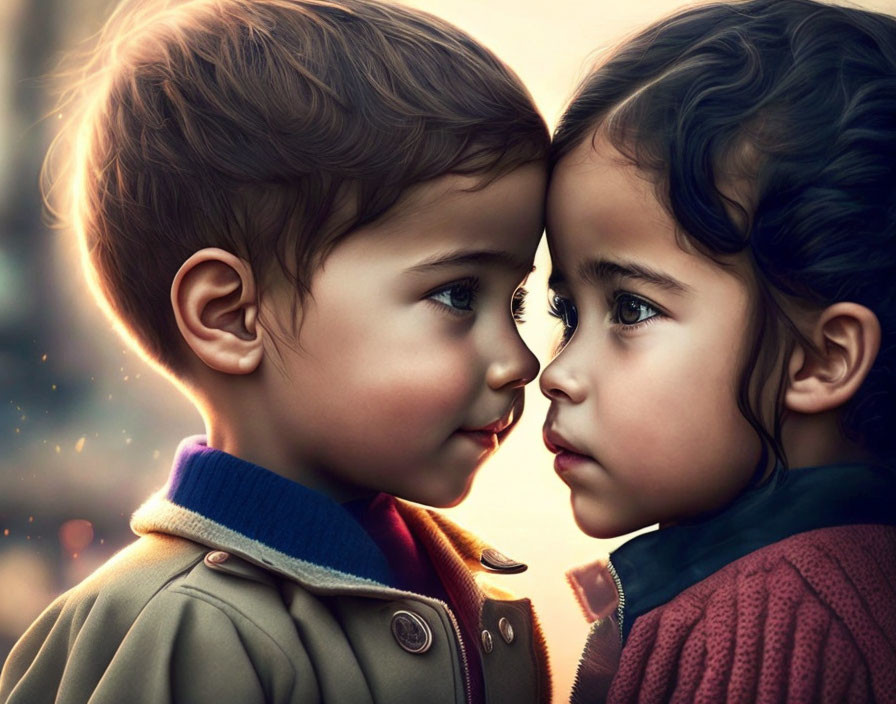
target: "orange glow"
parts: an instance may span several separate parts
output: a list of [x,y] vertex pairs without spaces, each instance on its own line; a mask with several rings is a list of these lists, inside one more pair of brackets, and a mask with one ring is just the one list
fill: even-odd
[[74,558],[93,542],[94,534],[93,526],[91,522],[83,519],[73,519],[61,524],[59,531],[59,539],[62,546],[65,551],[71,553]]

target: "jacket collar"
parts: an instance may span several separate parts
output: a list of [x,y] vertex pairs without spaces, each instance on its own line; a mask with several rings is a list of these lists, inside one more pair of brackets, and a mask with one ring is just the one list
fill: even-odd
[[153,531],[175,534],[219,549],[238,554],[248,560],[324,586],[338,573],[344,581],[387,586],[392,580],[387,558],[351,514],[340,504],[326,496],[257,465],[208,446],[203,436],[192,436],[180,443],[167,484],[134,513],[131,526],[138,535]]
[[799,533],[820,528],[853,524],[877,524],[896,525],[896,469],[861,465],[840,464],[787,470],[777,467],[768,481],[743,493],[729,506],[713,516],[640,535],[628,541],[609,556],[624,593],[623,636],[627,635],[637,617],[668,601],[685,589],[709,576],[727,564],[758,549]]
[[[405,596],[409,594],[389,585],[394,584],[386,556],[346,508],[322,494],[237,457],[207,446],[204,436],[190,436],[180,443],[167,484],[134,512],[130,527],[138,535],[156,532],[174,535],[240,556],[248,562],[290,578],[319,593],[330,592]],[[442,580],[455,579],[463,585],[469,599],[500,595],[487,584],[473,579],[483,572],[512,574],[526,569],[525,565],[510,559],[486,545],[442,515],[399,500],[395,507],[437,564]]]

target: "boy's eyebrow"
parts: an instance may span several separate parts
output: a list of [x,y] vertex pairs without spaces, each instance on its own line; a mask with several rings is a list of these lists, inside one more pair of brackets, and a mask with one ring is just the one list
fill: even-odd
[[532,269],[531,262],[525,261],[511,253],[501,250],[484,250],[458,250],[434,255],[411,267],[406,271],[413,272],[426,272],[443,267],[469,265],[494,265],[513,270],[523,270],[528,271]]
[[589,283],[596,285],[614,278],[625,278],[639,280],[674,293],[682,294],[689,291],[690,287],[670,276],[642,265],[631,262],[620,262],[604,259],[597,260],[587,260],[580,265],[578,271],[579,277]]

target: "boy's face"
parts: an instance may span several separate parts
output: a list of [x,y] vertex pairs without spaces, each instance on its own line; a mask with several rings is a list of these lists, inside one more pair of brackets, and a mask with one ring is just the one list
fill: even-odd
[[554,469],[570,488],[574,517],[583,531],[598,538],[620,535],[655,523],[666,524],[723,506],[750,480],[761,450],[754,431],[738,410],[736,391],[750,313],[750,293],[743,279],[699,254],[683,250],[675,240],[675,223],[654,196],[654,185],[602,140],[587,140],[559,163],[553,174],[548,199],[548,237],[554,269],[551,280],[553,306],[567,318],[567,343],[541,376],[541,389],[552,402],[545,425],[546,444],[557,453]]
[[[371,491],[383,491],[434,507],[456,504],[467,494],[474,472],[495,450],[519,418],[523,408],[523,387],[537,376],[538,362],[519,337],[512,309],[513,296],[529,272],[543,228],[545,173],[541,166],[524,166],[476,191],[464,191],[478,182],[470,177],[446,176],[415,188],[381,221],[354,233],[332,251],[311,281],[311,295],[302,306],[297,347],[283,350],[282,370],[268,384],[274,440],[286,465],[300,470],[296,477],[342,500]],[[290,309],[285,296],[279,310]]]

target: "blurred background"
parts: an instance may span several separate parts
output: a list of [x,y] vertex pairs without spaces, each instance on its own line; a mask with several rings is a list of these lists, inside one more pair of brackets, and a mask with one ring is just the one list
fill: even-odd
[[[89,297],[69,233],[47,227],[38,186],[39,167],[57,124],[51,74],[66,67],[64,56],[98,31],[115,2],[110,0],[1,0],[0,5],[0,389],[0,663],[26,627],[54,597],[78,581],[133,538],[128,527],[129,516],[142,500],[165,480],[176,445],[183,436],[203,432],[202,420],[190,404],[120,341]],[[541,425],[547,405],[534,384],[528,391],[526,415],[503,449],[481,472],[468,499],[449,514],[511,556],[529,563],[530,571],[512,578],[515,591],[530,596],[538,609],[551,650],[556,700],[566,702],[587,628],[565,582],[564,570],[606,554],[623,540],[597,541],[580,534],[570,516],[567,490],[552,471],[552,458],[541,443]],[[552,129],[573,89],[598,55],[629,33],[685,4],[676,0],[552,0],[417,0],[408,3],[449,19],[497,52],[524,79]],[[546,315],[546,279],[550,264],[542,245],[530,283],[530,301],[523,336],[545,365],[555,333]],[[896,0],[863,0],[855,5],[896,14]]]

